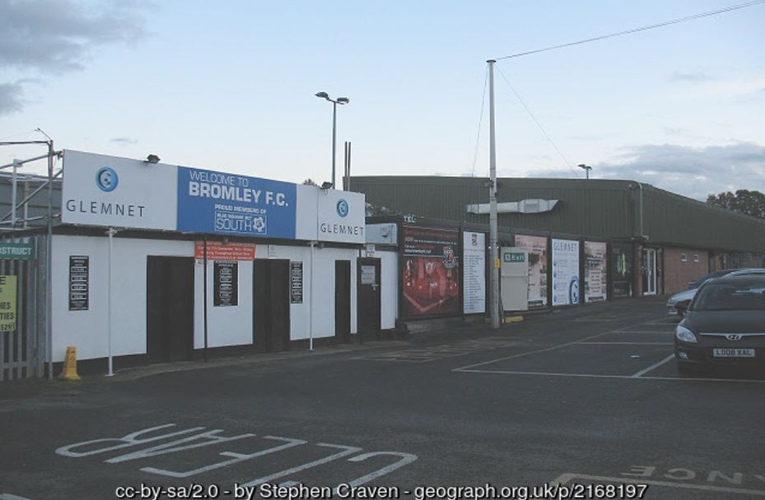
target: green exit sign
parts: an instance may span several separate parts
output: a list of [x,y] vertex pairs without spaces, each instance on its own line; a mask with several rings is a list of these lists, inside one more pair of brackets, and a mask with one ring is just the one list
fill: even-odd
[[525,253],[516,253],[510,252],[504,254],[504,261],[512,263],[513,262],[525,262]]
[[29,260],[35,258],[35,249],[33,243],[0,242],[0,259],[12,259]]

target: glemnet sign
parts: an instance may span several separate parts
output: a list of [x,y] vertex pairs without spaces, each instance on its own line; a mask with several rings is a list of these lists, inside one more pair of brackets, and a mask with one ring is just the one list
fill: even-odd
[[180,231],[190,233],[365,244],[365,199],[364,194],[322,189],[317,187],[200,169],[162,164],[151,164],[141,161],[66,150],[64,154],[64,168],[62,221],[66,223],[110,227]]

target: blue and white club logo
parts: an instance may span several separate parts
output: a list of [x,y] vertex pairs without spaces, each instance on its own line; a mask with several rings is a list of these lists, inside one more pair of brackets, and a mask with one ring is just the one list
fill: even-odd
[[349,205],[347,201],[343,199],[342,199],[337,202],[336,209],[338,215],[343,218],[347,216],[350,210],[350,209]]
[[117,186],[119,181],[118,176],[115,170],[109,167],[104,167],[99,169],[96,175],[96,183],[99,188],[100,189],[105,192],[110,192],[114,190]]
[[580,299],[580,285],[578,276],[573,276],[569,284],[569,304],[578,304]]

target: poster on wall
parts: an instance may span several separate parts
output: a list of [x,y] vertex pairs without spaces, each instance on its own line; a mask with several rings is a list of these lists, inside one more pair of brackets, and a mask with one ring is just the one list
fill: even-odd
[[89,256],[69,256],[69,311],[83,311],[89,309]]
[[485,233],[463,232],[463,310],[465,314],[480,314],[486,312],[486,237]]
[[530,309],[540,307],[545,307],[548,302],[547,294],[548,278],[548,261],[547,250],[548,238],[543,236],[514,235],[515,247],[520,247],[526,249],[528,253],[529,267],[528,306]]
[[238,306],[238,263],[235,261],[214,261],[214,307]]
[[585,289],[584,294],[585,302],[590,302],[603,301],[607,299],[607,243],[584,241],[585,265],[585,270],[584,283]]
[[0,332],[12,332],[16,330],[17,326],[16,318],[17,310],[17,276],[13,275],[0,275]]
[[627,298],[632,296],[633,269],[632,246],[627,244],[612,244],[611,249],[610,266],[609,266],[611,277],[611,295],[615,298]]
[[575,240],[552,239],[552,263],[553,281],[552,306],[580,304],[579,250],[579,242]]
[[402,296],[401,313],[402,317],[423,316],[438,316],[457,315],[461,313],[459,277],[460,273],[458,256],[459,234],[458,229],[452,229],[403,225],[404,240],[402,266]]

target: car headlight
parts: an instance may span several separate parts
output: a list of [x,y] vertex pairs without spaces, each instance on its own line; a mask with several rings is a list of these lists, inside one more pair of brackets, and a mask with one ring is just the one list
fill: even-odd
[[698,341],[694,333],[689,329],[682,326],[677,326],[675,335],[677,340],[688,343],[697,343]]
[[674,298],[670,298],[667,303],[667,307],[671,307],[675,305],[677,301],[678,300]]

